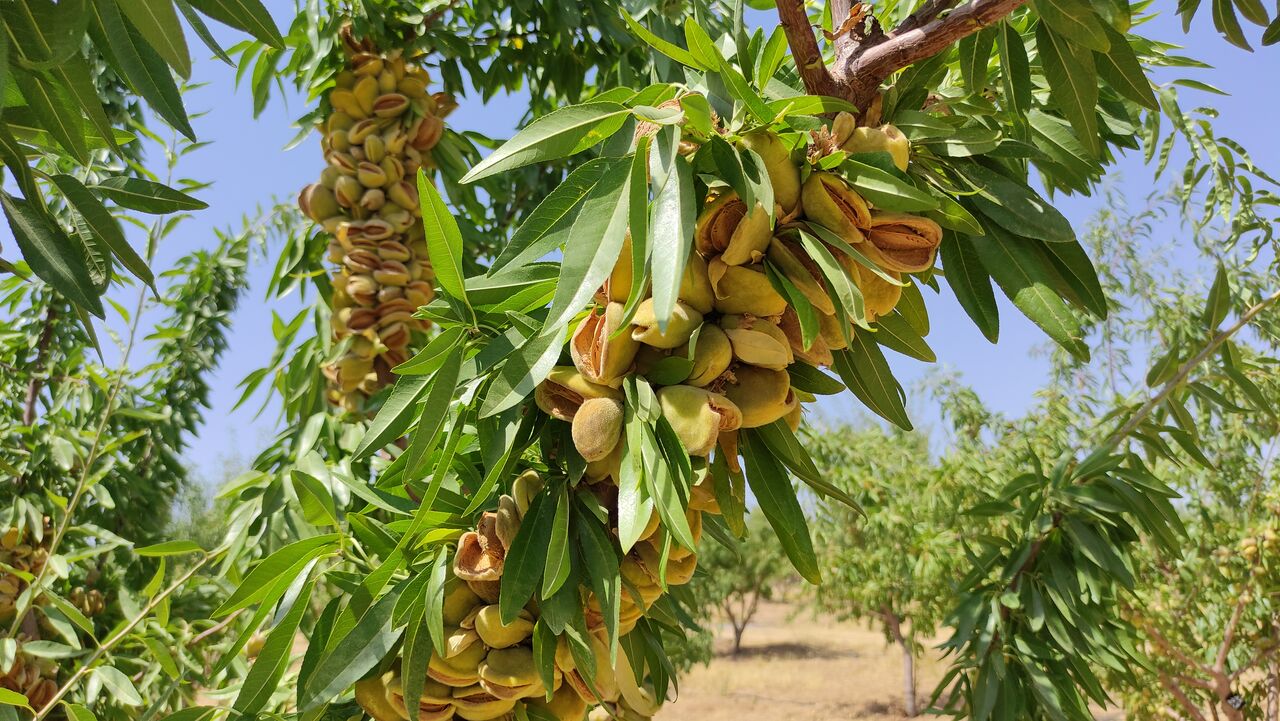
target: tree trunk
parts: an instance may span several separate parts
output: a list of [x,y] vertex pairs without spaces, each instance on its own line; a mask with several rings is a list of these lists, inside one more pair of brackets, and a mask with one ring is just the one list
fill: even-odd
[[742,638],[745,628],[745,624],[740,625],[734,622],[733,627],[733,638],[732,655],[736,657],[740,654]]
[[918,715],[916,695],[916,688],[914,670],[914,659],[911,647],[902,632],[900,618],[886,606],[882,612],[886,624],[891,636],[900,648],[902,654],[904,706],[905,715],[910,718]]

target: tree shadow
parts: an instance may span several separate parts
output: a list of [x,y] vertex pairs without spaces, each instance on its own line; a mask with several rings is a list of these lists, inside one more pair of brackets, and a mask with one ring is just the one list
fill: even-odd
[[744,645],[736,655],[729,649],[717,650],[716,657],[730,660],[739,660],[760,659],[768,661],[819,659],[858,658],[858,653],[825,646],[794,642],[778,642],[775,643]]

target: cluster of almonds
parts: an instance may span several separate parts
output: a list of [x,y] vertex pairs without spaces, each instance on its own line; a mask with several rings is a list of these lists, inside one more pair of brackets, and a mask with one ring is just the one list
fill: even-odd
[[34,657],[22,652],[21,645],[29,639],[24,635],[20,634],[18,639],[19,649],[8,668],[0,667],[0,689],[16,692],[25,696],[30,707],[40,709],[45,708],[57,693],[58,685],[56,681],[57,663],[51,659]]
[[[10,568],[33,575],[38,575],[48,559],[48,552],[41,543],[49,528],[49,520],[45,519],[45,533],[38,538],[33,537],[29,532],[18,528],[9,528],[0,535],[0,568]],[[5,570],[0,570],[0,623],[6,623],[12,620],[18,597],[27,586],[26,581],[20,576]]]
[[[800,421],[800,403],[813,398],[791,387],[787,368],[798,360],[821,367],[833,363],[832,352],[848,345],[822,273],[791,231],[809,220],[831,230],[893,278],[931,269],[941,240],[941,227],[925,217],[876,210],[838,174],[814,170],[802,181],[802,168],[779,137],[767,131],[754,131],[740,141],[765,161],[777,203],[772,215],[758,202],[750,209],[733,190],[712,190],[697,220],[694,249],[687,262],[675,308],[664,331],[658,327],[653,298],[643,300],[624,329],[625,307],[634,277],[627,246],[597,297],[597,307],[578,325],[569,345],[574,365],[556,367],[536,390],[535,401],[548,415],[571,424],[574,445],[588,462],[587,479],[593,483],[617,479],[622,454],[623,380],[633,373],[652,383],[663,414],[691,456],[706,457],[719,445],[731,466],[737,468],[737,431],[784,420],[795,429]],[[816,132],[808,154],[816,158],[839,150],[847,153],[888,152],[899,169],[907,169],[909,142],[895,127],[855,128],[852,117],[841,113],[831,128]],[[868,323],[894,310],[902,289],[838,250],[827,246],[865,298]],[[817,312],[822,330],[810,345],[804,345],[799,318],[765,273],[766,262],[803,294]]]
[[462,535],[454,561],[453,576],[446,584],[442,613],[446,634],[444,655],[432,654],[416,714],[410,714],[405,702],[401,669],[395,666],[383,675],[362,679],[355,687],[356,700],[375,721],[442,721],[453,718],[475,721],[515,718],[518,703],[561,721],[582,721],[589,707],[606,703],[616,717],[641,721],[657,710],[651,692],[637,682],[624,651],[620,649],[617,666],[610,666],[602,627],[592,635],[596,665],[589,684],[579,671],[567,643],[562,639],[556,650],[550,698],[533,656],[532,639],[537,610],[533,600],[510,625],[502,622],[498,603],[506,554],[532,499],[544,485],[538,473],[528,470],[514,481],[512,493],[501,496],[498,509],[483,514],[476,530]]
[[394,380],[391,369],[405,360],[413,333],[427,330],[430,322],[412,317],[415,310],[433,300],[433,275],[425,241],[415,180],[420,168],[432,168],[431,149],[440,141],[444,128],[443,119],[457,105],[450,95],[426,92],[430,77],[424,69],[410,65],[397,53],[378,55],[368,43],[357,42],[344,30],[343,38],[349,59],[347,68],[338,74],[328,97],[332,112],[320,126],[326,165],[319,182],[304,187],[298,200],[302,212],[325,228],[330,237],[328,259],[339,266],[333,278],[332,329],[336,341],[349,341],[344,354],[323,371],[331,384],[330,401],[346,410],[361,413],[366,398]]

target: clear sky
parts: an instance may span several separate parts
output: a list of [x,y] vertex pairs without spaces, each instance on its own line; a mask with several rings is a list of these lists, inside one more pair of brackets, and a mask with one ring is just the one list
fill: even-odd
[[[293,199],[300,187],[316,178],[322,166],[317,135],[288,152],[281,150],[295,135],[294,119],[307,109],[302,97],[276,94],[264,113],[255,121],[247,88],[235,88],[234,69],[208,57],[204,48],[191,39],[196,61],[193,78],[208,84],[186,96],[188,109],[208,113],[192,122],[201,140],[213,143],[182,160],[179,175],[215,183],[198,195],[210,204],[161,248],[156,264],[158,271],[189,250],[216,245],[213,229],[239,228],[241,216],[251,216],[277,199]],[[210,481],[218,480],[224,460],[249,460],[269,441],[280,423],[273,408],[254,418],[260,399],[232,413],[231,408],[239,396],[238,381],[268,360],[275,344],[271,334],[272,311],[288,318],[298,311],[297,298],[269,302],[263,297],[277,248],[272,247],[265,258],[257,253],[250,271],[251,288],[234,317],[232,348],[212,375],[213,405],[187,453],[196,474]],[[1226,98],[1183,89],[1183,108],[1209,104],[1221,111],[1217,131],[1242,143],[1261,166],[1274,170],[1280,165],[1280,141],[1277,137],[1280,101],[1275,90],[1280,72],[1280,47],[1262,48],[1251,54],[1231,46],[1215,34],[1206,16],[1198,18],[1189,35],[1182,34],[1180,23],[1168,16],[1142,29],[1145,35],[1185,45],[1184,53],[1217,66],[1215,70],[1160,75],[1158,81],[1188,76],[1214,84],[1231,94]],[[1016,414],[1029,407],[1047,372],[1046,337],[1001,296],[1001,342],[988,344],[947,292],[939,296],[925,289],[933,328],[928,340],[939,356],[939,366],[957,371],[996,410]],[[478,131],[493,136],[508,136],[525,108],[522,97],[498,97],[481,107],[478,99],[461,98],[458,110],[447,120],[453,129]],[[1122,160],[1108,180],[1137,206],[1157,187],[1139,154]],[[1080,232],[1102,203],[1098,198],[1059,198],[1055,200]],[[896,374],[908,389],[932,367],[888,352]],[[842,417],[856,413],[859,403],[851,396],[823,402],[821,412]],[[265,0],[282,27],[292,19],[292,0]],[[918,426],[936,416],[925,399],[914,396],[911,407]],[[1212,267],[1197,268],[1207,287]],[[230,43],[234,34],[217,27],[215,33]],[[1172,12],[1173,0],[1157,0],[1157,6]]]

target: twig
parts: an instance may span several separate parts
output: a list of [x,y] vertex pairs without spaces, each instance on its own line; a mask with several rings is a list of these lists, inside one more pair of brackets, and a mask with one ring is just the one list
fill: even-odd
[[193,647],[201,643],[209,637],[217,634],[226,629],[245,609],[239,609],[208,629],[195,636],[186,643],[187,647]]
[[[894,72],[944,51],[960,40],[998,22],[1022,6],[1028,0],[974,0],[945,14],[918,25],[913,24],[890,31],[881,42],[863,43],[838,63],[834,70],[835,79],[846,87],[845,98],[859,108],[869,107],[882,82]],[[939,7],[929,13],[939,13],[946,8]],[[783,0],[778,0],[779,9],[783,7]]]
[[1185,693],[1177,683],[1164,674],[1160,674],[1159,681],[1192,717],[1196,721],[1206,721],[1205,717],[1199,708],[1187,697]]
[[74,688],[77,683],[93,669],[95,663],[107,654],[109,650],[119,643],[167,598],[175,592],[202,567],[225,550],[225,545],[208,552],[164,590],[152,598],[134,618],[96,649],[66,682],[58,690],[45,706],[33,716],[32,721],[42,721],[56,707],[60,700]]
[[1218,333],[1200,352],[1184,363],[1155,396],[1151,397],[1123,426],[1110,436],[1104,444],[1103,448],[1114,448],[1134,431],[1158,405],[1164,401],[1189,375],[1191,371],[1218,349],[1225,342],[1249,323],[1265,309],[1280,299],[1279,290],[1245,311],[1234,324]]
[[808,94],[839,97],[843,94],[824,61],[806,11],[804,0],[776,0],[778,14],[794,59]]

